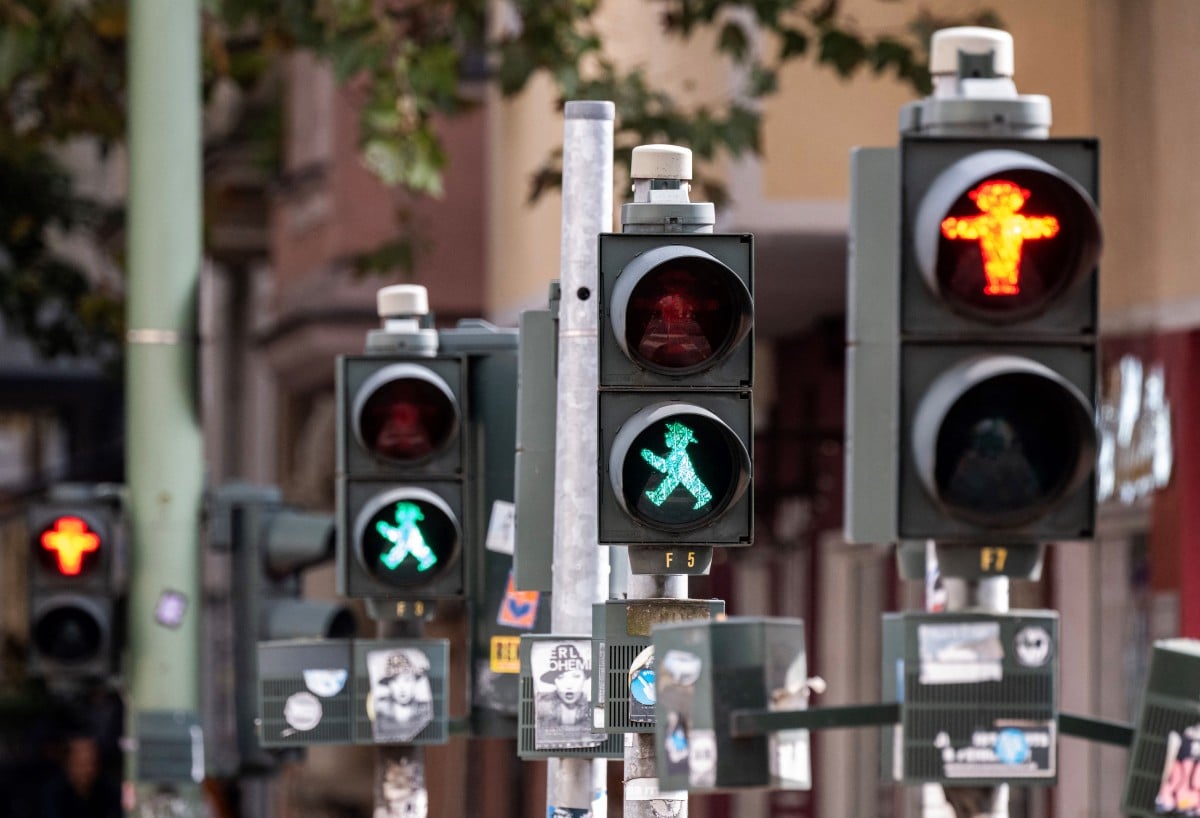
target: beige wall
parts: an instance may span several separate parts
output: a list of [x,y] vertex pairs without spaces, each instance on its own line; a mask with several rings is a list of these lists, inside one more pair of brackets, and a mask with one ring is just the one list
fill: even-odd
[[[489,126],[492,175],[489,193],[489,227],[490,287],[487,301],[491,316],[502,321],[513,321],[520,309],[545,305],[548,282],[559,277],[559,240],[561,198],[556,191],[546,195],[532,208],[526,204],[532,174],[562,141],[563,121],[551,83],[540,78],[516,100],[492,100]],[[722,60],[714,59],[711,38],[697,36],[689,44],[663,38],[657,24],[658,11],[641,0],[610,0],[603,5],[596,24],[611,57],[625,66],[643,65],[652,82],[670,91],[681,105],[694,105],[725,99],[731,82]],[[628,198],[623,184],[614,198],[617,206]]]
[[[1195,79],[1200,73],[1200,4],[1192,0],[1115,0],[1101,4],[1078,0],[935,1],[927,3],[848,0],[842,6],[864,32],[903,31],[905,23],[922,5],[943,14],[962,14],[986,8],[997,10],[1015,41],[1016,82],[1020,91],[1051,96],[1056,136],[1097,134],[1102,142],[1101,198],[1107,243],[1101,263],[1104,331],[1200,325],[1200,276],[1192,270],[1200,253],[1200,232],[1189,204],[1200,199],[1200,175],[1192,170],[1200,123],[1200,105],[1195,103]],[[808,58],[789,67],[781,78],[780,93],[765,106],[762,161],[735,166],[742,177],[733,179],[739,229],[766,228],[765,214],[783,213],[787,229],[820,231],[844,227],[850,147],[894,144],[899,108],[914,97],[907,85],[865,72],[847,81]],[[494,315],[511,319],[519,309],[544,303],[546,282],[557,276],[559,197],[551,194],[532,210],[524,205],[530,173],[561,140],[562,120],[548,83],[537,83],[521,99],[492,105],[491,282],[488,303]],[[711,45],[698,41],[686,46],[663,40],[651,11],[635,0],[606,3],[600,27],[614,56],[628,63],[644,62],[650,72],[692,103],[727,93],[732,81],[723,62],[712,57]]]
[[[847,199],[849,152],[853,146],[884,146],[896,143],[899,108],[917,97],[910,87],[889,76],[878,77],[866,70],[847,80],[809,57],[790,64],[781,77],[780,92],[765,108],[761,191],[767,199],[802,200]],[[1054,0],[1052,15],[1045,0],[1006,0],[1002,3],[944,0],[922,3],[851,0],[843,4],[844,11],[859,22],[858,29],[869,36],[889,32],[904,33],[906,24],[920,7],[944,16],[961,15],[989,8],[997,10],[1014,38],[1015,80],[1020,92],[1051,95],[1056,135],[1088,133],[1091,118],[1086,0]]]
[[487,192],[489,220],[487,230],[489,269],[486,309],[490,317],[503,323],[514,323],[519,310],[546,306],[547,283],[558,276],[561,197],[557,191],[549,191],[533,206],[527,204],[532,174],[562,141],[562,122],[549,81],[534,81],[520,98],[508,101],[494,100],[489,104],[489,188]]
[[1200,278],[1196,260],[1200,255],[1200,226],[1192,206],[1200,199],[1200,182],[1196,156],[1200,132],[1200,105],[1196,100],[1196,77],[1200,75],[1200,5],[1192,0],[1159,0],[1153,3],[1123,0],[1094,4],[1095,104],[1103,151],[1101,196],[1106,234],[1106,251],[1101,263],[1103,323],[1104,331],[1140,330],[1153,325],[1170,328],[1200,325]]

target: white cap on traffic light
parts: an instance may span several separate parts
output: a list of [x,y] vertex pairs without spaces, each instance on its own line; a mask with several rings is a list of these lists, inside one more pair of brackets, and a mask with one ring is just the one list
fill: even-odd
[[709,203],[691,203],[692,151],[685,147],[663,144],[651,144],[634,147],[632,154],[630,172],[633,202],[622,207],[622,223],[625,232],[636,232],[642,227],[648,227],[655,232],[663,230],[664,224],[676,227],[681,223],[700,225],[689,232],[711,232],[711,225],[715,220],[713,206]]
[[982,27],[954,27],[939,30],[933,33],[930,48],[930,72],[934,75],[956,75],[959,69],[959,54],[976,55],[992,54],[992,69],[995,75],[1001,77],[1012,77],[1014,72],[1013,38],[1007,31]]
[[429,314],[427,289],[423,285],[399,284],[381,288],[377,293],[377,312],[379,317],[383,319],[419,317]]
[[671,179],[688,181],[692,179],[692,151],[684,147],[663,144],[640,145],[633,149],[630,175],[632,179]]

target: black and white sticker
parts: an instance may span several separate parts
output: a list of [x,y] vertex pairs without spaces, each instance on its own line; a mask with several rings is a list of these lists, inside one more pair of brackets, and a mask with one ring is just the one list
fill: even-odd
[[1018,631],[1014,638],[1015,655],[1019,663],[1027,667],[1039,667],[1044,665],[1049,661],[1052,651],[1052,643],[1050,633],[1044,628],[1037,625],[1029,625]]

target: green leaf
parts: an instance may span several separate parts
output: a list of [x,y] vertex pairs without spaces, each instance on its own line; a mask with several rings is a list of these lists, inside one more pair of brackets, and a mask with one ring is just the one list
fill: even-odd
[[727,54],[736,61],[741,62],[749,51],[749,42],[745,30],[738,22],[726,22],[721,29],[718,40],[718,51]]
[[36,64],[38,40],[38,31],[29,28],[7,25],[0,32],[0,89],[7,91],[17,77],[32,69]]
[[868,54],[867,48],[862,39],[856,35],[846,31],[831,28],[823,31],[821,35],[818,62],[832,66],[841,77],[849,77],[867,60]]
[[759,98],[774,93],[778,90],[778,75],[776,71],[756,64],[752,69],[749,76],[747,93],[754,98]]
[[809,42],[809,36],[798,29],[784,27],[781,31],[781,38],[778,58],[782,62],[795,57],[804,55],[807,51]]

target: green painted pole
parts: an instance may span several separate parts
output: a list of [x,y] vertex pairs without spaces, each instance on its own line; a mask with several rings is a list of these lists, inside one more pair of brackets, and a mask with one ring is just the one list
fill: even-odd
[[138,815],[158,807],[182,809],[175,814],[201,814],[199,783],[203,776],[202,737],[199,726],[200,583],[199,526],[203,487],[202,442],[194,384],[196,297],[201,255],[201,138],[200,17],[198,0],[131,0],[129,7],[129,156],[126,464],[131,535],[127,662],[129,734],[134,740],[128,775],[137,785]]

